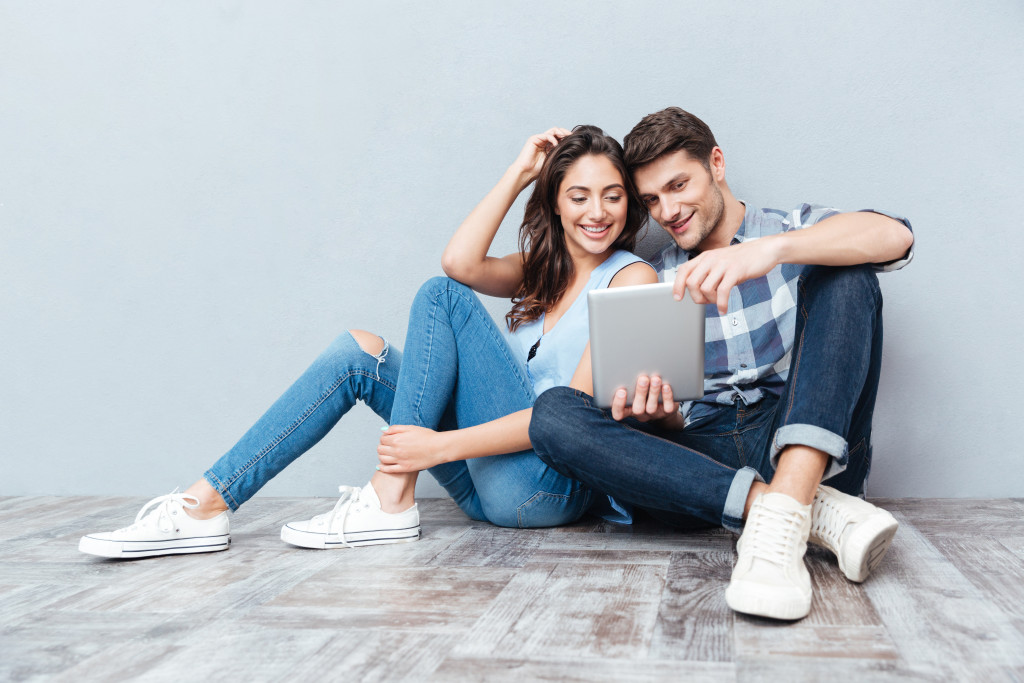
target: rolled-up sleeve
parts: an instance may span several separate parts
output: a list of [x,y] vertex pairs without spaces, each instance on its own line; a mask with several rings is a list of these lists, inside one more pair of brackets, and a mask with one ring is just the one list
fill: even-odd
[[[904,267],[913,259],[914,251],[914,245],[913,242],[903,257],[897,260],[881,263],[871,264],[877,272],[888,272],[898,270]],[[906,226],[913,236],[913,229],[909,220],[903,216],[885,211],[876,209],[862,209],[857,212],[871,212],[886,216],[895,220]]]

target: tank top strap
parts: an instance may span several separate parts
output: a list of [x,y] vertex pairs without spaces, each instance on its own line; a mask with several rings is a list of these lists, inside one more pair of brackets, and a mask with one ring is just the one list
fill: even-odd
[[642,258],[631,252],[623,250],[617,250],[607,259],[594,270],[591,281],[593,284],[592,288],[601,289],[608,287],[610,282],[617,273],[625,267],[637,262],[642,262],[647,263]]

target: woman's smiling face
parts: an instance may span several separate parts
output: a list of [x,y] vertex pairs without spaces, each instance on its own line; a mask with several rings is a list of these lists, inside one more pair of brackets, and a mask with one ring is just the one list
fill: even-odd
[[581,157],[569,167],[558,188],[556,211],[560,218],[565,235],[567,248],[574,260],[587,254],[601,254],[608,250],[621,234],[626,224],[628,200],[623,178],[612,162],[606,156],[589,154]]

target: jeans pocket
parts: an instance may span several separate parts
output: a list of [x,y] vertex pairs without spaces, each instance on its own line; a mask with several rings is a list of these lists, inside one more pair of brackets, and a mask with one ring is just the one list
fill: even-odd
[[554,494],[542,491],[535,493],[532,497],[517,508],[517,520],[519,528],[534,528],[560,526],[577,521],[589,507],[592,497],[592,493],[588,488],[580,487],[569,494]]

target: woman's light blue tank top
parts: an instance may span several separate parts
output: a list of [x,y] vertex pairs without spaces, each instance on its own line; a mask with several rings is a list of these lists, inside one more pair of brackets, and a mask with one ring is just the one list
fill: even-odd
[[[629,251],[617,250],[602,263],[593,270],[586,285],[556,324],[547,333],[543,333],[545,316],[519,326],[515,332],[506,334],[513,351],[526,368],[535,394],[539,395],[551,387],[569,385],[582,356],[589,338],[589,316],[587,300],[587,293],[593,289],[606,288],[616,273],[630,264],[644,261]],[[528,360],[530,349],[540,341],[532,358]]]

